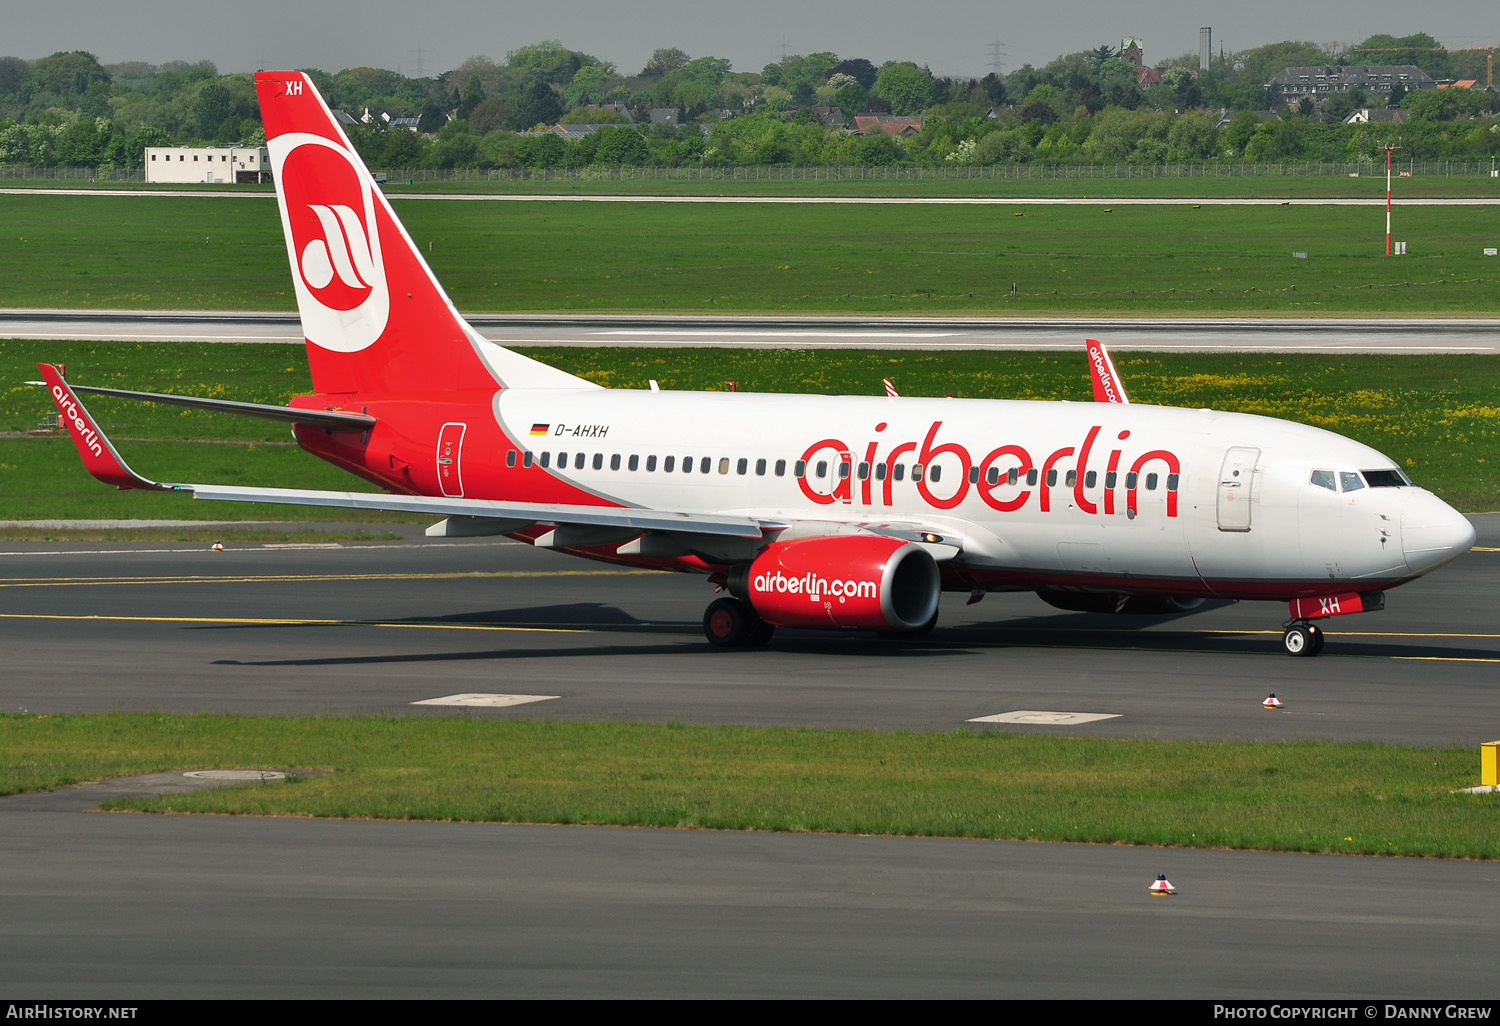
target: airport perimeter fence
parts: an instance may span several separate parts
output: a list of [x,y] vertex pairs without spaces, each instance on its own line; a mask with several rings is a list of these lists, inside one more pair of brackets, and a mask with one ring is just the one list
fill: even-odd
[[[517,182],[664,181],[703,182],[726,181],[908,181],[1220,178],[1273,178],[1278,177],[1384,175],[1383,159],[1344,162],[1216,162],[1157,164],[1063,164],[824,166],[661,167],[620,165],[604,167],[517,169],[388,169],[383,171],[390,182]],[[0,179],[96,182],[144,182],[144,169],[57,167],[0,167]],[[1493,176],[1496,164],[1489,160],[1409,160],[1395,165],[1401,176]]]

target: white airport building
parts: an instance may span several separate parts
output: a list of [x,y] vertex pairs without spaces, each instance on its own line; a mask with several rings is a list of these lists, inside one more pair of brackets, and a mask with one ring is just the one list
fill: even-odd
[[147,182],[177,183],[226,183],[254,184],[271,181],[271,166],[267,147],[204,147],[169,146],[146,148],[144,159]]

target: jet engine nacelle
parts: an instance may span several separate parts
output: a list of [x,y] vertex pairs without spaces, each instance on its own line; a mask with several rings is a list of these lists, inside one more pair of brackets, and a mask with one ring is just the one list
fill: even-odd
[[1043,601],[1059,609],[1081,612],[1159,615],[1192,611],[1202,605],[1205,600],[1201,597],[1184,596],[1135,595],[1113,592],[1077,592],[1058,589],[1040,589],[1036,593]]
[[748,566],[731,575],[730,591],[749,602],[757,614],[768,623],[795,628],[838,628],[889,631],[912,631],[928,626],[936,615],[941,587],[939,571],[932,555],[919,545],[897,539],[871,535],[841,535],[773,543]]

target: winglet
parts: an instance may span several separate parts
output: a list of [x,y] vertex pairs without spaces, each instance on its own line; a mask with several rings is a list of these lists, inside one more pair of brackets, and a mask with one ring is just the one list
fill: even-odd
[[1094,401],[1110,403],[1129,404],[1129,399],[1104,344],[1097,340],[1087,339],[1087,353],[1093,387]]
[[108,439],[95,425],[90,414],[65,382],[58,368],[47,364],[37,364],[46,385],[59,411],[60,423],[66,426],[89,473],[98,479],[122,489],[170,490],[170,486],[151,481],[138,475],[125,464]]

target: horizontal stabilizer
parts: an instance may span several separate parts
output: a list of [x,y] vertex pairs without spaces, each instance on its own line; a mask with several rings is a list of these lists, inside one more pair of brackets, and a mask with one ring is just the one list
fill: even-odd
[[[368,430],[376,424],[376,418],[367,415],[333,410],[306,410],[283,406],[189,396],[146,392],[68,384],[69,389],[76,394],[102,395],[186,407],[196,409],[336,429],[359,431]],[[45,382],[27,382],[40,385]]]

